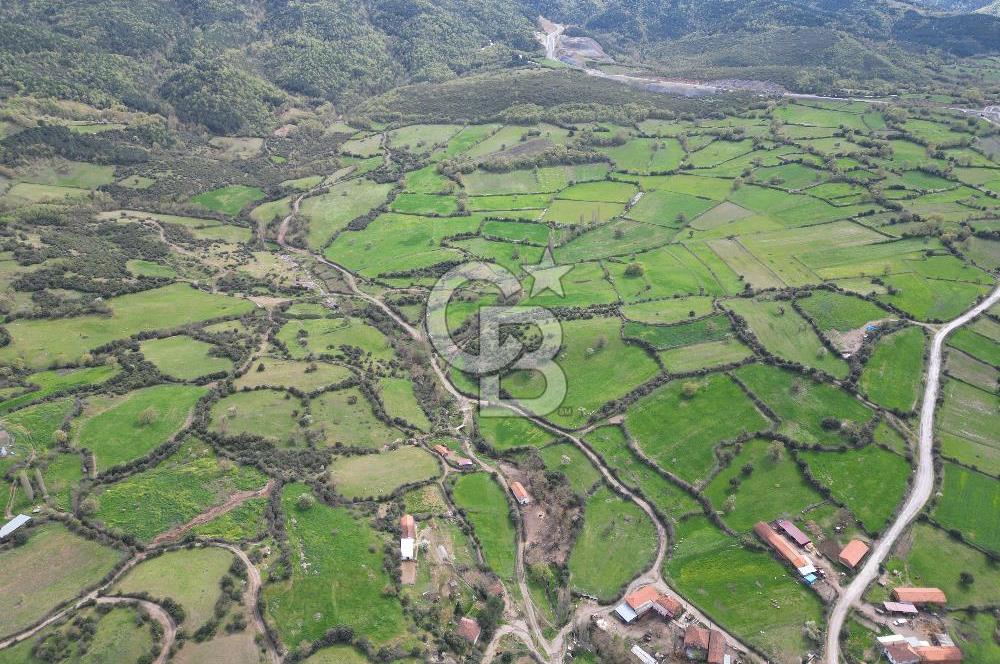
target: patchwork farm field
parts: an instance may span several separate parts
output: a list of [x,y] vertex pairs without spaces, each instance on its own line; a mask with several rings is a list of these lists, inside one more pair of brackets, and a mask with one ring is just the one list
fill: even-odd
[[[590,631],[588,596],[613,606],[651,572],[731,637],[782,664],[821,654],[835,595],[824,580],[811,588],[752,535],[755,523],[787,517],[816,539],[815,562],[835,567],[840,544],[885,533],[912,487],[930,339],[997,287],[1000,143],[995,125],[949,108],[976,108],[1000,90],[981,70],[948,97],[916,92],[875,102],[751,95],[673,97],[583,75],[528,51],[531,21],[511,28],[500,11],[486,28],[466,22],[454,47],[475,56],[459,65],[440,49],[410,49],[421,65],[394,57],[392,71],[413,84],[355,76],[316,30],[342,30],[324,3],[299,3],[295,40],[269,39],[285,25],[266,7],[262,66],[245,72],[240,60],[260,55],[226,36],[227,63],[148,86],[154,96],[192,83],[192,89],[138,110],[104,90],[44,101],[20,77],[0,104],[0,311],[0,463],[5,513],[31,515],[37,523],[0,542],[0,634],[20,631],[102,579],[122,557],[149,554],[100,593],[140,594],[185,615],[173,661],[401,662],[554,659],[553,638],[576,622],[574,662],[618,661]],[[935,422],[932,500],[891,552],[888,582],[940,585],[950,601],[933,623],[984,662],[996,620],[964,609],[989,605],[997,593],[998,512],[1000,306],[951,334]],[[552,360],[567,379],[554,410],[530,414],[530,399],[558,386],[532,368],[496,367],[505,405],[476,401],[480,383],[467,362],[451,366],[425,322],[429,294],[454,267],[480,262],[492,266],[451,291],[445,313],[452,341],[473,356],[489,343],[479,315],[484,307],[539,307],[557,319],[562,340]],[[164,638],[129,608],[81,607],[18,646],[0,649],[0,662],[150,661]],[[381,60],[381,29],[365,33],[363,12],[351,48],[358,72]],[[503,323],[499,336],[522,356],[541,341],[536,324]],[[857,662],[875,657],[873,634],[852,616],[845,643]],[[650,652],[675,652],[677,625],[650,623]],[[609,644],[627,654],[636,633],[608,620]],[[184,11],[179,24],[213,39],[201,13]],[[402,540],[406,513],[418,522],[414,560]],[[227,108],[240,129],[198,124]],[[74,22],[60,13],[39,22],[39,35]],[[28,71],[49,45],[41,39],[15,72]],[[905,72],[895,58],[885,60],[886,89]],[[221,545],[233,545],[251,561],[246,576]],[[459,632],[463,616],[483,630],[474,645]],[[143,75],[155,79],[176,60],[156,57]],[[264,639],[249,607],[256,603],[276,644]],[[526,43],[509,49],[504,35],[521,32]],[[406,25],[428,26],[420,7]],[[743,80],[721,64],[712,76]],[[805,79],[781,67],[784,84]],[[835,79],[865,85],[837,67]],[[507,274],[503,293],[488,276]],[[531,496],[517,501],[515,479]]]

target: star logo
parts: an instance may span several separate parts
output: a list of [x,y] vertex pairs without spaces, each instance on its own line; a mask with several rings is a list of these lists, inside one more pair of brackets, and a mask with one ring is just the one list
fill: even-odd
[[561,297],[565,297],[561,280],[567,273],[573,269],[573,265],[558,265],[554,262],[550,246],[545,249],[541,262],[537,265],[522,265],[523,269],[533,277],[533,282],[530,293],[531,298],[547,290],[552,292]]

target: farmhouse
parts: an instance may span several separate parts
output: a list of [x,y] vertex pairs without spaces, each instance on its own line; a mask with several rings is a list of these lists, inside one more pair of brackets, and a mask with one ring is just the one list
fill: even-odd
[[789,520],[779,519],[776,523],[781,530],[794,542],[800,547],[806,547],[811,543],[811,539]]
[[668,620],[676,618],[684,613],[683,607],[675,598],[662,594],[653,585],[647,585],[626,596],[624,600],[615,610],[620,619],[629,624],[636,620],[652,609],[655,613]]
[[437,444],[433,446],[433,450],[441,456],[446,458],[450,456],[450,450],[445,446],[441,444]]
[[462,617],[459,622],[457,630],[458,634],[474,645],[477,643],[481,632],[481,628],[476,620],[468,617]]
[[893,598],[899,602],[909,603],[915,605],[933,604],[938,605],[943,605],[947,603],[946,594],[938,588],[900,587],[893,590]]
[[839,562],[850,569],[854,569],[867,554],[869,551],[869,546],[859,539],[853,539],[844,548],[840,553],[838,557]]
[[908,643],[896,643],[886,647],[884,652],[885,658],[892,664],[919,664],[920,660],[920,656]]
[[0,528],[0,541],[5,539],[21,528],[30,523],[31,517],[20,513]]
[[694,625],[689,625],[685,631],[683,645],[685,656],[691,660],[703,660],[707,658],[710,642],[710,633],[707,629]]
[[531,497],[520,482],[516,481],[511,483],[511,491],[519,505],[528,505],[531,501]]
[[472,460],[464,457],[458,457],[454,459],[456,464],[460,469],[465,470],[470,470],[474,468],[474,464]]
[[709,664],[726,664],[727,657],[726,654],[726,640],[724,635],[719,630],[712,630],[710,634],[708,654],[707,660]]
[[914,615],[918,614],[918,610],[914,605],[909,603],[893,602],[885,601],[883,605],[886,611],[891,614],[910,615]]
[[403,561],[415,560],[415,540],[416,534],[415,521],[412,515],[407,514],[402,516],[400,521],[401,535],[400,545],[401,557]]

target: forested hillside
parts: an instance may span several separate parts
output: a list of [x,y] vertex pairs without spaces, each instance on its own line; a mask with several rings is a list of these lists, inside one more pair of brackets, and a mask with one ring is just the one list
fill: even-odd
[[698,78],[754,78],[813,93],[862,88],[884,93],[890,86],[916,88],[932,79],[926,64],[955,56],[981,55],[1000,45],[1000,19],[989,16],[920,14],[883,3],[858,0],[735,1],[631,3],[624,0],[523,0],[503,4],[486,0],[196,0],[59,0],[48,2],[16,0],[0,7],[0,81],[5,93],[61,97],[103,107],[119,103],[136,110],[176,115],[182,121],[202,124],[217,134],[258,132],[290,94],[330,101],[343,110],[404,83],[441,82],[473,73],[523,66],[540,54],[533,35],[538,14],[571,24],[571,33],[595,36],[618,59],[646,66],[662,74]]

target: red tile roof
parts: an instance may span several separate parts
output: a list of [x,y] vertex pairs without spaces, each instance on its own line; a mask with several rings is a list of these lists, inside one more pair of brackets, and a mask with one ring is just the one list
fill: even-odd
[[797,569],[805,566],[809,563],[804,557],[795,550],[793,546],[771,528],[771,526],[764,522],[758,522],[754,527],[754,531],[763,541],[774,549],[787,561]]
[[699,648],[708,651],[710,639],[710,634],[708,630],[695,625],[691,625],[686,628],[683,644],[685,648]]
[[412,515],[407,514],[402,516],[400,520],[401,534],[401,538],[415,538],[415,521]]
[[963,657],[962,652],[958,647],[952,646],[926,646],[914,648],[915,652],[920,656],[922,662],[926,662],[936,664],[961,664]]
[[440,444],[436,444],[433,448],[435,452],[442,456],[446,457],[450,455],[450,450],[445,446]]
[[520,482],[515,481],[511,483],[511,490],[518,502],[525,502],[530,501],[530,496],[523,486]]
[[897,601],[915,604],[946,604],[947,600],[944,592],[937,588],[903,587],[898,587],[893,590],[893,596]]
[[866,556],[869,551],[869,546],[859,539],[854,539],[849,542],[839,554],[839,561],[846,566],[854,569],[862,559]]
[[709,664],[724,664],[724,660],[726,648],[726,640],[724,635],[720,632],[716,630],[712,630],[710,634],[710,641],[708,651],[708,656],[707,660]]
[[457,630],[458,634],[474,644],[477,642],[480,635],[481,629],[476,620],[466,617],[462,617],[459,622]]
[[653,585],[647,585],[633,592],[626,596],[625,600],[632,609],[635,610],[647,603],[656,601],[660,594],[658,590]]
[[683,605],[677,600],[667,595],[660,595],[654,602],[663,608],[671,618],[675,618],[682,614],[684,611]]
[[811,539],[789,520],[779,519],[777,522],[778,526],[799,546],[804,547],[810,543],[811,543]]

